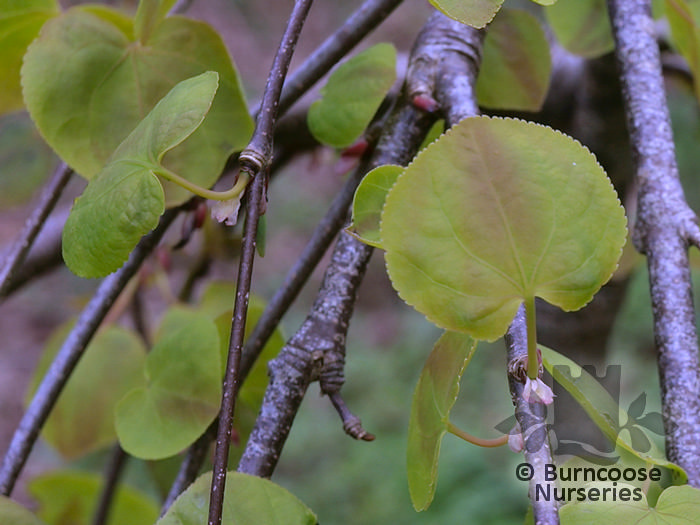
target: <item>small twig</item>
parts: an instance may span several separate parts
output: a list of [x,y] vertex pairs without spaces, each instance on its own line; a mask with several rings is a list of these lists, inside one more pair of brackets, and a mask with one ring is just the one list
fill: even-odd
[[524,306],[521,305],[505,337],[508,350],[508,379],[516,417],[522,434],[525,438],[524,443],[524,452],[525,460],[532,475],[529,482],[529,492],[533,511],[534,523],[541,525],[559,525],[559,520],[556,502],[533,497],[536,493],[538,486],[544,489],[549,485],[556,486],[554,482],[545,479],[546,465],[554,463],[549,442],[549,436],[546,420],[546,405],[539,403],[529,403],[523,398],[524,380],[527,374],[526,365],[528,358],[528,341]]
[[282,114],[290,107],[313,85],[356,45],[390,15],[393,10],[404,0],[367,0],[361,7],[348,18],[346,22],[320,45],[289,78],[284,87],[279,104],[279,110]]
[[224,492],[226,480],[229,446],[231,437],[236,397],[240,381],[239,372],[255,252],[258,221],[264,207],[273,134],[281,91],[294,50],[313,0],[296,0],[273,63],[256,121],[256,127],[250,142],[239,157],[242,172],[247,172],[253,179],[246,193],[248,198],[245,229],[237,282],[237,286],[227,364],[224,382],[213,469],[208,520],[209,525],[219,525],[222,520]]
[[14,434],[0,469],[0,494],[10,496],[17,478],[38,436],[39,432],[87,345],[114,302],[129,281],[136,273],[144,260],[151,252],[180,211],[178,207],[165,212],[161,219],[157,228],[143,238],[132,252],[124,266],[103,280],[63,344],[35,393]]
[[54,207],[73,172],[65,163],[61,163],[55,171],[42,192],[39,203],[27,220],[17,239],[6,257],[0,272],[0,297],[5,296],[11,284],[15,272],[19,269],[49,214]]
[[104,525],[107,521],[116,490],[126,462],[129,457],[118,443],[114,448],[105,472],[105,477],[104,485],[102,489],[92,523],[94,525]]
[[696,216],[687,204],[679,179],[669,114],[663,81],[660,57],[649,0],[607,0],[614,36],[638,186],[637,217],[633,232],[633,239],[638,249],[647,255],[656,344],[658,351],[663,416],[666,433],[666,449],[669,460],[679,464],[688,474],[689,484],[700,488],[700,365],[698,361],[698,345],[687,246],[687,242],[700,240]]

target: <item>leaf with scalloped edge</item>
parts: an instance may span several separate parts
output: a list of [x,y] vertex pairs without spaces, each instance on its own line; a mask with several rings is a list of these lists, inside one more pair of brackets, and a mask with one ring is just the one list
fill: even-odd
[[700,514],[700,490],[688,485],[669,487],[662,492],[655,506],[651,508],[642,492],[640,501],[595,501],[573,502],[563,506],[560,510],[560,518],[565,525],[588,525],[592,523],[599,525],[616,525],[623,524],[650,525],[685,525],[697,522],[697,518]]
[[[199,186],[209,187],[217,180],[230,153],[246,145],[253,128],[238,74],[219,35],[208,24],[179,16],[162,17],[161,7],[150,13],[139,10],[141,37],[148,33],[146,42],[140,42],[135,35],[134,22],[117,11],[104,8],[73,8],[46,23],[37,39],[29,47],[21,70],[24,100],[33,119],[45,139],[68,164],[84,177],[91,179],[99,172],[115,149],[166,94],[179,82],[208,71],[217,71],[220,77],[220,86],[207,119],[199,129],[163,159],[167,168]],[[166,187],[167,202],[174,204],[191,197],[188,192],[169,183]]]
[[146,358],[145,373],[147,381],[146,387],[134,389],[121,399],[115,410],[115,423],[121,446],[130,454],[143,459],[161,459],[178,453],[195,441],[218,415],[221,392],[221,366],[219,350],[219,335],[214,322],[205,315],[177,307],[169,310],[163,319],[155,345]]
[[91,180],[83,194],[76,200],[63,230],[63,258],[73,272],[82,277],[102,277],[118,269],[124,262],[141,237],[154,228],[165,208],[163,188],[156,174],[160,171],[163,156],[195,132],[209,111],[218,83],[218,73],[208,72],[179,83],[163,98],[118,147],[103,170]]
[[59,6],[56,0],[0,0],[0,48],[2,56],[0,63],[0,113],[18,110],[24,108],[20,79],[20,70],[23,58],[30,43],[36,38],[45,22],[59,13]]
[[516,9],[503,9],[490,25],[484,42],[482,64],[476,86],[479,105],[487,108],[535,111],[540,109],[545,99],[549,85],[551,70],[551,61],[548,41],[538,20],[531,14],[525,11]]
[[[144,383],[142,370],[146,357],[146,350],[140,338],[134,333],[122,327],[110,325],[101,328],[92,339],[64,388],[42,429],[42,437],[66,459],[75,459],[110,445],[117,440],[113,414],[115,405],[128,392]],[[75,322],[71,321],[58,328],[50,338],[34,372],[30,392],[34,393]]]
[[476,341],[467,335],[454,332],[445,332],[435,344],[432,351],[425,364],[414,392],[409,423],[407,449],[407,467],[409,490],[414,508],[418,511],[427,510],[433,499],[437,480],[438,462],[442,438],[447,431],[449,420],[449,414],[458,396],[460,380],[476,349]]
[[383,165],[372,170],[365,175],[355,193],[352,206],[352,222],[348,229],[350,233],[365,243],[375,247],[381,248],[380,226],[380,218],[387,194],[404,168],[397,165]]
[[321,99],[314,102],[309,109],[308,116],[309,129],[315,138],[325,144],[339,148],[349,146],[361,135],[374,116],[386,94],[396,79],[396,50],[393,45],[386,43],[379,43],[351,58],[339,66],[331,74],[326,84],[321,90]]
[[546,17],[554,34],[561,45],[570,52],[588,58],[596,58],[614,50],[614,44],[607,7],[606,0],[558,0],[556,4],[549,6],[545,10]]
[[0,523],[7,525],[45,525],[43,521],[42,521],[26,508],[4,496],[0,495]]
[[567,311],[583,307],[612,275],[626,239],[626,218],[614,189],[593,155],[577,141],[548,127],[515,119],[475,117],[461,121],[418,155],[397,180],[387,196],[381,219],[381,237],[389,276],[400,296],[434,323],[447,330],[465,332],[478,339],[494,340],[503,335],[521,302],[538,296]]
[[[268,525],[313,525],[317,523],[317,519],[313,512],[289,491],[267,479],[238,472],[228,472],[226,478],[222,520],[221,525],[263,524]],[[156,525],[199,525],[207,522],[212,472],[208,472],[201,476],[180,495]]]
[[501,7],[504,0],[429,0],[432,5],[446,15],[458,21],[476,28],[483,28],[492,20]]

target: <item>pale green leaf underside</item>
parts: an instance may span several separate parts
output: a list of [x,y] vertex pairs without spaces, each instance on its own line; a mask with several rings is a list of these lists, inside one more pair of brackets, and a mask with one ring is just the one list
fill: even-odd
[[8,525],[45,525],[43,522],[28,510],[19,504],[4,496],[0,496],[0,523]]
[[545,9],[546,16],[551,28],[560,44],[570,52],[587,58],[594,58],[614,50],[614,44],[609,19],[606,0],[558,0],[556,4],[551,5]]
[[[117,440],[113,414],[115,405],[128,391],[144,384],[143,371],[146,355],[146,351],[140,338],[128,330],[115,326],[108,326],[98,331],[90,343],[63,390],[42,429],[42,437],[66,459],[75,459],[111,444]],[[33,375],[31,393],[35,391],[73,325],[72,321],[58,328],[49,340]]]
[[387,194],[405,167],[394,165],[384,165],[376,168],[367,173],[362,180],[355,193],[352,208],[352,223],[349,228],[350,232],[365,243],[381,249],[380,218]]
[[585,370],[569,359],[555,351],[540,345],[544,367],[553,377],[581,406],[606,437],[620,449],[625,451],[645,463],[670,469],[675,484],[687,483],[687,476],[683,469],[666,459],[664,453],[655,446],[653,439],[648,438],[648,450],[639,451],[634,448],[628,432],[622,432],[614,422],[624,423],[626,428],[635,427],[640,433],[645,433],[644,428],[636,424],[635,420],[620,407],[601,384]]
[[[179,82],[207,71],[218,71],[221,85],[209,116],[203,126],[184,143],[168,154],[164,162],[168,168],[199,186],[208,187],[217,179],[230,152],[245,146],[253,127],[244,99],[238,75],[219,36],[206,24],[178,16],[168,17],[156,25],[146,43],[134,41],[132,21],[115,11],[74,8],[49,21],[43,28],[39,37],[29,48],[22,69],[23,94],[28,110],[44,138],[71,167],[88,179],[95,176],[115,149],[165,94]],[[168,202],[177,203],[190,196],[184,190],[167,185]]]
[[503,335],[522,300],[537,296],[568,311],[584,306],[613,273],[626,238],[626,218],[613,187],[593,155],[573,139],[544,126],[513,119],[474,117],[460,122],[416,157],[391,188],[382,214],[381,233],[389,276],[402,298],[444,329],[468,333],[478,339],[493,340]]
[[650,507],[644,497],[638,502],[632,501],[624,502],[620,501],[610,502],[603,501],[567,504],[560,511],[560,517],[565,525],[588,525],[592,523],[599,525],[618,525],[625,524],[646,525],[685,525],[696,523],[700,512],[700,490],[688,485],[670,487],[662,492],[655,507]]
[[458,396],[460,380],[476,348],[476,341],[464,334],[452,332],[445,332],[436,343],[424,366],[414,392],[408,431],[407,456],[407,468],[409,489],[414,508],[418,511],[426,510],[432,501],[436,486],[439,454],[442,438],[447,430],[450,412]]
[[161,336],[147,357],[146,364],[147,386],[133,390],[124,397],[116,407],[116,430],[123,449],[136,457],[144,459],[159,459],[171,456],[181,451],[197,439],[218,414],[221,392],[221,367],[219,351],[219,335],[214,322],[204,315],[181,309],[172,309],[166,315],[162,323]]
[[82,196],[76,200],[63,231],[63,258],[73,272],[82,277],[102,277],[118,269],[124,262],[140,238],[155,227],[165,207],[163,188],[156,175],[164,155],[191,135],[200,125],[209,110],[217,88],[218,75],[214,72],[208,72],[182,82],[173,88],[139,124],[116,150],[103,170],[90,181]]
[[325,144],[340,148],[352,144],[362,133],[370,122],[384,97],[395,81],[396,75],[396,51],[392,44],[381,43],[374,46],[360,53],[339,66],[330,76],[326,85],[321,91],[322,98],[311,105],[308,115],[308,124],[311,132],[317,140]]
[[[314,525],[318,520],[311,510],[287,490],[267,479],[236,472],[228,472],[226,479],[223,508],[222,525],[264,524],[269,525]],[[211,471],[201,476],[181,494],[156,525],[200,525],[207,522],[211,482]]]
[[540,109],[547,94],[551,70],[551,61],[548,41],[538,20],[528,12],[515,9],[503,9],[490,25],[484,42],[482,64],[476,86],[479,105],[487,108],[535,111]]
[[503,3],[503,0],[430,0],[431,4],[446,15],[458,21],[476,28],[483,28],[493,19]]
[[0,60],[0,114],[7,112],[21,109],[23,105],[22,94],[20,82],[20,71],[22,60],[28,46],[38,34],[40,29],[45,22],[59,13],[59,6],[56,0],[0,0],[0,50],[2,50],[2,60]]

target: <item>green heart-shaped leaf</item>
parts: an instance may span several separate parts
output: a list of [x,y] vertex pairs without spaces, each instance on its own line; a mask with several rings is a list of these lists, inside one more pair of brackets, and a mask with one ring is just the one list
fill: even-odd
[[390,44],[385,43],[376,45],[360,53],[338,67],[331,75],[321,91],[322,98],[311,105],[308,114],[309,129],[316,139],[325,144],[340,148],[352,144],[362,133],[370,122],[386,94],[396,79],[396,49]]
[[446,15],[465,24],[478,28],[483,28],[492,20],[502,5],[504,0],[430,0],[431,4]]
[[376,168],[367,173],[362,180],[355,193],[352,206],[352,223],[347,230],[363,242],[375,247],[381,248],[380,221],[381,214],[388,192],[404,169],[404,167],[395,165],[384,165]]
[[[140,338],[128,330],[115,326],[108,326],[99,331],[89,344],[63,390],[42,429],[42,437],[67,459],[77,458],[113,443],[117,439],[113,415],[116,404],[126,393],[144,383],[142,370],[146,357],[146,350]],[[33,376],[31,392],[35,391],[74,323],[70,322],[58,329],[48,342]]]
[[38,518],[28,510],[19,504],[4,496],[0,496],[0,522],[7,525],[46,525]]
[[560,518],[565,525],[588,525],[592,523],[599,525],[615,525],[633,523],[637,525],[685,525],[697,522],[697,518],[700,513],[700,490],[688,485],[670,487],[662,492],[655,507],[650,507],[642,493],[641,501],[605,501],[574,503],[563,506],[560,511]]
[[[38,38],[28,49],[22,69],[23,94],[28,110],[45,139],[69,165],[89,180],[99,172],[115,149],[160,100],[179,82],[208,71],[217,71],[220,77],[220,87],[208,119],[196,133],[165,157],[164,163],[167,168],[199,186],[209,187],[216,181],[230,152],[245,146],[253,127],[244,98],[238,75],[218,34],[206,24],[178,16],[162,18],[163,5],[139,9],[139,33],[147,41],[140,41],[134,34],[133,22],[114,10],[73,8],[45,24]],[[167,191],[169,202],[178,203],[188,197],[187,192],[175,190],[171,185]]]
[[479,105],[488,108],[536,111],[541,108],[547,93],[551,70],[551,61],[548,41],[538,20],[528,12],[515,9],[503,9],[490,25],[484,42],[482,64],[476,86]]
[[134,389],[119,402],[115,410],[117,435],[124,450],[137,457],[145,459],[161,459],[178,453],[197,439],[218,414],[221,394],[221,369],[218,332],[213,322],[203,314],[175,308],[167,313],[161,325],[160,334],[155,345],[147,357],[145,371],[147,379],[147,387]]
[[419,512],[428,508],[433,499],[437,480],[438,462],[442,438],[446,432],[449,421],[449,414],[458,396],[460,380],[476,349],[476,341],[467,335],[453,332],[445,332],[436,343],[424,366],[413,396],[408,432],[407,455],[407,468],[409,489],[414,508]]
[[551,28],[560,44],[570,52],[588,58],[595,58],[614,50],[614,43],[608,15],[606,0],[558,0],[556,4],[550,6],[545,9],[546,16]]
[[[675,484],[682,484],[687,482],[687,475],[682,468],[666,459],[664,453],[657,448],[652,438],[648,436],[639,421],[623,410],[614,400],[607,390],[588,372],[566,357],[551,349],[538,345],[542,353],[542,360],[545,367],[552,376],[581,406],[608,439],[615,443],[616,447],[630,454],[644,463],[656,465],[670,469]],[[644,435],[645,450],[637,450],[633,445],[631,435],[627,432],[621,432],[620,421],[626,422],[624,429],[633,429]]]
[[[309,508],[284,488],[266,479],[237,472],[228,472],[226,479],[222,521],[222,525],[263,524],[268,525],[313,525],[317,523],[317,518]],[[199,525],[207,522],[211,482],[211,471],[201,476],[181,494],[156,525]]]
[[568,311],[583,307],[612,275],[626,239],[626,218],[615,191],[593,155],[573,139],[544,126],[513,119],[476,117],[463,120],[415,158],[389,192],[382,215],[381,234],[389,276],[402,298],[444,329],[468,333],[478,339],[493,340],[503,335],[521,302],[538,296]]
[[0,49],[2,49],[2,60],[0,60],[0,113],[18,110],[24,107],[20,82],[20,70],[23,58],[30,43],[35,39],[45,22],[59,13],[59,6],[56,0],[0,0]]
[[122,265],[140,238],[155,227],[165,207],[163,189],[155,174],[161,170],[161,162],[165,154],[192,134],[200,125],[209,110],[217,88],[217,73],[208,72],[178,84],[166,95],[117,148],[105,167],[88,185],[82,196],[76,200],[63,231],[63,258],[73,272],[82,277],[101,277],[114,271]]
[[[92,522],[104,480],[101,475],[94,473],[71,471],[58,471],[42,475],[29,482],[28,488],[31,495],[38,503],[37,515],[51,525],[87,525]],[[159,510],[155,501],[136,490],[125,485],[121,485],[117,489],[110,507],[109,525],[152,525],[158,517]]]

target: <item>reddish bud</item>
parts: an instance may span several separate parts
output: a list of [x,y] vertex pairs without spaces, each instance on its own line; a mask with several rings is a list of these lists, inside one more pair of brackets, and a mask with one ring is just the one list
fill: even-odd
[[415,107],[429,113],[432,113],[438,110],[439,106],[438,102],[434,99],[428,95],[417,95],[413,98],[412,102]]

